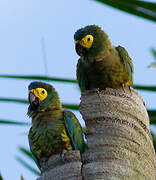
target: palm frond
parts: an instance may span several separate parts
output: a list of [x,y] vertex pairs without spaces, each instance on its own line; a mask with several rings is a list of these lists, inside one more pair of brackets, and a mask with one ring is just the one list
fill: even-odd
[[0,96],[0,101],[3,102],[11,102],[16,103],[29,104],[28,100],[24,99],[14,98],[7,98],[3,97],[5,98],[1,97]]
[[156,86],[149,86],[137,85],[132,86],[134,87],[134,89],[142,90],[147,91],[156,91]]
[[1,173],[0,174],[0,180],[3,180]]
[[156,22],[156,3],[148,2],[149,1],[133,0],[108,0],[110,1],[106,0],[94,0],[104,4],[108,5],[112,7],[120,10],[131,14],[134,15],[150,20]]
[[153,110],[148,110],[148,112],[150,119],[150,124],[156,124],[156,110],[155,109]]
[[[156,61],[156,50],[153,48],[151,48],[151,51],[155,61]],[[156,62],[154,62],[152,63],[147,67],[152,68],[156,68]]]
[[26,148],[24,147],[19,146],[21,147],[18,147],[19,151],[21,152],[27,157],[33,161],[34,161],[32,153]]
[[24,160],[22,159],[18,156],[16,156],[16,159],[18,162],[29,170],[36,175],[40,176],[40,172],[29,164]]
[[29,126],[30,124],[31,123],[22,122],[9,120],[6,120],[2,119],[4,120],[0,119],[0,124],[7,125],[18,125]]
[[156,49],[152,48],[150,49],[156,61]]
[[21,180],[24,180],[23,176],[21,174]]
[[1,73],[0,78],[16,79],[33,80],[37,80],[52,81],[58,82],[69,83],[76,83],[77,81],[73,79],[63,78],[52,77],[48,76],[34,75],[6,75],[2,74]]
[[[14,98],[4,98],[0,97],[0,101],[3,102],[7,102],[18,103],[25,104],[29,104],[28,100],[24,99]],[[72,104],[64,103],[62,104],[63,108],[65,108],[73,110],[78,110],[78,105],[76,104]]]
[[79,109],[79,105],[77,104],[70,104],[64,103],[62,104],[63,108],[74,110],[78,110]]
[[153,139],[153,144],[156,151],[156,136],[151,130],[151,134]]

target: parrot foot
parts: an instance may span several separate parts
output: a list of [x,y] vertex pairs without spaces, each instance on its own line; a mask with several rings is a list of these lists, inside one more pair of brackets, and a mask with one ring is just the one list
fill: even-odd
[[99,88],[94,88],[91,90],[99,95],[100,91]]
[[122,84],[122,88],[125,94],[125,86],[123,82]]
[[141,101],[143,101],[143,105],[145,106],[146,109],[146,104],[144,100]]
[[132,96],[132,93],[131,88],[132,87],[128,86],[131,96]]
[[64,160],[64,156],[67,152],[67,150],[63,149],[60,153],[60,157],[62,160],[63,162]]
[[40,166],[42,167],[46,165],[48,158],[41,158],[39,162]]

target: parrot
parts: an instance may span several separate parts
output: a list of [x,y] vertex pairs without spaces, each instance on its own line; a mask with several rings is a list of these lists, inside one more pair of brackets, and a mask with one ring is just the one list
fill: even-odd
[[37,81],[33,81],[28,87],[28,99],[30,104],[28,108],[28,112],[27,113],[30,118],[32,118],[32,125],[29,131],[28,138],[29,142],[30,150],[35,158],[37,164],[39,168],[41,168],[40,163],[41,158],[48,158],[53,155],[66,151],[75,150],[79,150],[81,155],[88,147],[84,138],[84,134],[81,126],[78,120],[75,115],[71,112],[63,109],[59,98],[58,94],[52,85],[43,82]]
[[74,35],[75,47],[76,52],[80,57],[77,64],[77,74],[76,72],[77,79],[81,92],[85,92],[87,90],[93,90],[97,89],[100,90],[104,90],[107,88],[117,88],[122,87],[124,90],[124,87],[133,87],[133,66],[132,61],[124,47],[118,46],[117,47],[113,46],[108,38],[108,36],[99,26],[95,25],[89,25],[76,31]]

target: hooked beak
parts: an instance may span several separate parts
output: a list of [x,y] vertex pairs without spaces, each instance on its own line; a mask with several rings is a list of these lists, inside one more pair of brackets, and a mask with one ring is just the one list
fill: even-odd
[[31,92],[30,90],[28,99],[30,104],[30,106],[33,108],[31,109],[36,109],[39,105],[39,101],[37,97],[35,96],[33,92]]
[[87,51],[86,48],[81,45],[79,40],[78,40],[76,41],[75,42],[75,48],[76,52],[79,56],[83,56],[86,55]]

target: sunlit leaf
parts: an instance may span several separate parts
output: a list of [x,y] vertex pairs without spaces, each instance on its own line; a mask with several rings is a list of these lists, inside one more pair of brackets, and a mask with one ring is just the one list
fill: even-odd
[[17,79],[32,80],[37,80],[52,81],[58,82],[71,83],[76,83],[77,81],[73,79],[63,78],[51,77],[47,76],[33,75],[6,75],[2,74],[1,73],[0,78],[4,78]]
[[18,156],[16,156],[16,160],[25,167],[29,170],[36,175],[40,176],[40,172],[29,164],[24,160],[22,159]]

